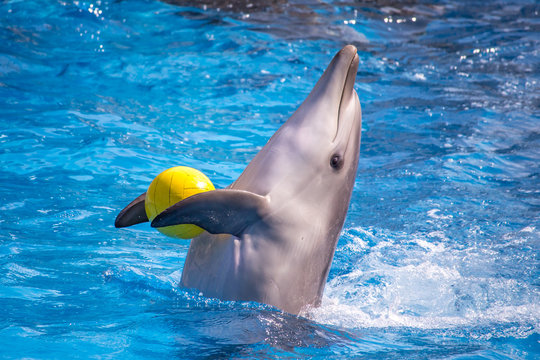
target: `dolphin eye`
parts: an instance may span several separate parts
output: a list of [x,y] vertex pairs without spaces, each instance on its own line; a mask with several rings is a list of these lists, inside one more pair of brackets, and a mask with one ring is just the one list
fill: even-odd
[[342,156],[338,155],[339,154],[335,154],[331,157],[330,162],[330,166],[335,169],[338,170],[342,168],[343,166],[343,160]]

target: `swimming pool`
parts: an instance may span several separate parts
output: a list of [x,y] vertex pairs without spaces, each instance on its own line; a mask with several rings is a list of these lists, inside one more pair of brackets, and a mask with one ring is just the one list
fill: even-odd
[[[271,358],[276,357],[365,358],[534,358],[539,356],[540,279],[540,157],[538,5],[533,1],[455,2],[304,2],[291,4],[244,2],[229,8],[225,2],[209,1],[197,8],[185,2],[114,1],[10,1],[0,4],[0,198],[0,355],[5,358]],[[154,176],[170,166],[185,165],[200,169],[220,188],[227,186],[304,99],[336,51],[349,42],[359,48],[360,64],[355,87],[363,107],[363,133],[359,168],[348,216],[335,254],[321,307],[296,318],[261,304],[219,301],[177,286],[190,242],[166,238],[145,224],[120,231],[113,226],[116,213],[147,188]]]

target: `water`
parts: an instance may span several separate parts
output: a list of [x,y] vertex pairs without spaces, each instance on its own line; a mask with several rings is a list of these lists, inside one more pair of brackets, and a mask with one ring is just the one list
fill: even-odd
[[[3,358],[241,358],[258,357],[508,359],[540,357],[540,231],[539,6],[532,1],[345,2],[256,3],[242,2],[235,8],[214,0],[196,7],[152,1],[3,1],[0,6],[0,353]],[[356,88],[364,109],[362,152],[350,210],[336,252],[321,307],[294,318],[265,305],[209,299],[177,286],[189,242],[166,238],[144,224],[121,231],[112,226],[117,212],[146,189],[155,175],[169,167],[186,164],[204,171],[218,188],[228,186],[305,97],[334,54],[345,43],[355,43],[361,56]]]

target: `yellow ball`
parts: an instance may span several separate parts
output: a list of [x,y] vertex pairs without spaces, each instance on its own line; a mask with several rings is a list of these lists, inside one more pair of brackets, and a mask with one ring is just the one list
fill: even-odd
[[[145,208],[148,219],[151,221],[160,213],[169,207],[186,198],[195,194],[215,189],[210,180],[201,172],[192,168],[181,166],[177,166],[164,171],[154,179],[147,190],[145,202]],[[204,230],[196,225],[188,224],[182,224],[158,228],[161,233],[171,237],[186,239],[190,239],[201,234]]]

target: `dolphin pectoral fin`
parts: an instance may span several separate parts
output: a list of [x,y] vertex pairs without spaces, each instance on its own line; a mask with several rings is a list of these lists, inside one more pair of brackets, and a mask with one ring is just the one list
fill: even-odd
[[126,227],[140,223],[147,222],[149,220],[146,214],[145,205],[146,191],[134,200],[121,211],[116,218],[115,223],[115,227],[118,228]]
[[240,236],[244,229],[251,224],[261,219],[265,215],[268,210],[268,198],[243,190],[222,189],[205,192],[194,195],[187,198],[170,207],[158,215],[152,222],[151,227],[161,227],[180,224],[193,224],[198,226],[213,234],[218,234],[225,233]]

